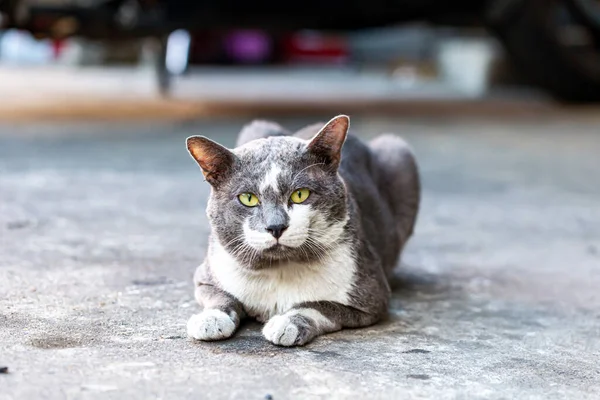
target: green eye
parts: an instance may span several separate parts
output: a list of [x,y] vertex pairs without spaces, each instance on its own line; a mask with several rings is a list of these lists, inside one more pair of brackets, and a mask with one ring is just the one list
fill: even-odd
[[238,196],[239,201],[244,205],[248,207],[254,207],[258,205],[259,201],[257,196],[251,193],[243,193]]
[[302,203],[307,200],[310,194],[310,193],[309,189],[303,188],[297,190],[293,192],[290,198],[292,202],[298,204]]

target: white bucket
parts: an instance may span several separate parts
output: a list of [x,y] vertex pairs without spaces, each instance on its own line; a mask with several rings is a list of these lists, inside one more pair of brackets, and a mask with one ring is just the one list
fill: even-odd
[[451,87],[458,90],[467,95],[475,97],[483,95],[488,88],[490,67],[495,54],[495,48],[492,42],[481,39],[474,39],[466,38],[464,39],[452,39],[440,43],[438,50],[438,56],[437,61],[442,80]]

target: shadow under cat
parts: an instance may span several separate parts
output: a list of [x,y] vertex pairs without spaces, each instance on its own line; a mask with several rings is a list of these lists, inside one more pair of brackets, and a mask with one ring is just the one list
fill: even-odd
[[[283,348],[267,342],[261,334],[262,324],[252,320],[247,320],[243,322],[240,329],[232,338],[221,341],[208,342],[192,341],[193,345],[209,349],[214,353],[232,353],[249,356],[270,356],[275,357],[281,354],[299,352],[305,352],[315,356],[329,358],[343,357],[340,353],[324,349],[334,343],[338,344],[356,342],[379,336],[399,335],[398,336],[415,334],[417,330],[412,325],[421,318],[417,313],[407,312],[412,305],[418,303],[426,308],[436,308],[437,303],[462,299],[463,292],[459,285],[454,285],[447,277],[424,272],[412,267],[403,267],[395,272],[390,281],[392,293],[388,315],[381,322],[366,328],[348,329],[323,336],[301,348]],[[412,354],[428,354],[429,350],[417,348],[403,351]]]

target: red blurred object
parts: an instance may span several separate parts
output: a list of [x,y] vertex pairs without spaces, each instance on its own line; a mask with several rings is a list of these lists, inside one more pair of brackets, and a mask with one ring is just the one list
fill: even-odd
[[342,36],[336,36],[323,34],[311,31],[295,33],[285,38],[282,44],[282,57],[285,62],[292,63],[333,64],[342,64],[347,62],[349,58],[349,47],[346,39]]
[[61,54],[65,48],[67,44],[66,40],[60,39],[56,39],[52,41],[53,57],[55,59],[59,58]]

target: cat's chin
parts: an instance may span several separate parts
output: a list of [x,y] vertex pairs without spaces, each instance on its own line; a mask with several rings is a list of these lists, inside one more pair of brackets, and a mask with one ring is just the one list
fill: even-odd
[[261,255],[267,259],[274,260],[278,260],[288,257],[290,252],[290,248],[284,245],[278,243],[262,251]]
[[282,267],[290,263],[299,262],[307,262],[312,260],[306,257],[308,253],[304,252],[299,252],[298,249],[280,244],[277,244],[269,248],[261,251],[259,256],[254,258],[252,261],[252,265],[245,265],[254,270],[259,270],[272,269]]

